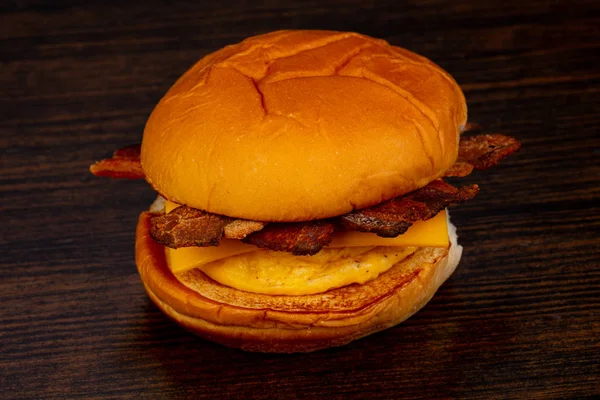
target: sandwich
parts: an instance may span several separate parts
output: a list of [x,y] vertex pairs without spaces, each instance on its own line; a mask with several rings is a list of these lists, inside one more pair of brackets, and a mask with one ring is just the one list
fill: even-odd
[[518,140],[501,134],[472,134],[476,125],[467,123],[467,106],[461,89],[450,75],[428,59],[382,40],[350,32],[290,30],[255,36],[205,56],[180,77],[152,111],[145,127],[141,145],[126,147],[90,167],[92,174],[117,178],[144,179],[159,193],[156,202],[139,217],[135,248],[137,268],[150,299],[175,322],[204,339],[254,352],[306,352],[342,345],[400,323],[423,307],[454,271],[463,252],[446,208],[474,198],[479,185],[456,185],[448,181],[491,166],[520,147]]

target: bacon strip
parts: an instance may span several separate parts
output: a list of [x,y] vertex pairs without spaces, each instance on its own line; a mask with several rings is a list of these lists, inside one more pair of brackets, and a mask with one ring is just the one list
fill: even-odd
[[119,179],[144,179],[145,175],[142,169],[140,158],[141,145],[140,144],[118,149],[113,154],[113,158],[100,161],[90,166],[91,173],[97,176],[101,176]]
[[223,236],[224,228],[232,219],[227,217],[184,206],[176,208],[169,213],[153,217],[151,220],[151,227],[150,234],[156,241],[166,246],[173,248],[196,246],[217,246]]
[[408,194],[387,201],[375,206],[366,209],[355,211],[338,218],[345,229],[374,233],[382,237],[395,237],[405,232],[414,222],[431,218],[447,207],[471,199],[478,193],[479,189],[478,185],[473,185],[457,188],[441,180],[436,180],[424,187]]
[[248,220],[236,219],[224,227],[224,237],[230,239],[242,239],[254,232],[262,230],[267,224],[263,222]]
[[174,209],[169,213],[152,217],[150,235],[158,242],[168,247],[175,248],[197,246],[217,246],[223,237],[233,239],[242,239],[251,233],[263,229],[267,223],[255,221],[242,220],[211,213],[185,206],[181,206]]
[[457,161],[445,172],[445,176],[462,177],[469,175],[474,169],[479,170],[487,169],[497,164],[502,159],[516,151],[520,148],[520,142],[514,138],[500,134],[482,134],[484,135],[469,136],[461,137],[459,144],[459,153]]
[[313,255],[319,252],[323,247],[331,242],[335,228],[332,222],[325,220],[318,220],[318,221],[291,223],[272,223],[262,230],[248,235],[243,241],[247,243],[255,245],[260,248],[264,248],[272,250],[290,252],[295,255]]
[[[223,237],[240,238],[247,243],[271,250],[291,252],[295,255],[314,255],[331,241],[336,227],[342,227],[346,229],[375,233],[383,237],[395,237],[403,233],[416,221],[429,219],[448,206],[471,199],[476,195],[479,189],[477,185],[473,185],[457,188],[441,180],[437,180],[418,190],[390,200],[370,208],[352,212],[332,220],[323,220],[293,223],[271,223],[267,225],[263,222],[239,220],[183,206],[176,208],[168,214],[153,217],[151,221],[151,234],[154,239],[168,247],[209,246],[217,245]],[[226,233],[231,226],[243,233],[239,237]]]

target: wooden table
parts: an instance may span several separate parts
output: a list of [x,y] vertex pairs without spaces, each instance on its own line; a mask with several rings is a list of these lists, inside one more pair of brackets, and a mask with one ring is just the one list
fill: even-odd
[[[596,1],[413,1],[403,5],[394,1],[211,1],[168,6],[158,2],[115,2],[114,6],[70,5],[76,2],[40,0],[4,2],[0,9],[1,55],[1,245],[0,271],[1,395],[4,399],[145,398],[149,399],[192,398],[582,398],[600,394],[600,282],[599,259],[600,95],[600,3]],[[464,183],[479,183],[482,189],[476,199],[452,211],[465,252],[459,269],[426,308],[402,325],[343,347],[309,354],[267,355],[241,352],[198,339],[167,320],[147,298],[134,266],[134,230],[138,214],[152,202],[155,193],[142,181],[113,181],[90,176],[87,165],[119,147],[140,141],[147,115],[174,80],[201,56],[244,37],[281,28],[314,28],[358,31],[385,39],[431,58],[454,75],[466,93],[471,120],[521,139],[524,149],[494,169],[464,179]]]

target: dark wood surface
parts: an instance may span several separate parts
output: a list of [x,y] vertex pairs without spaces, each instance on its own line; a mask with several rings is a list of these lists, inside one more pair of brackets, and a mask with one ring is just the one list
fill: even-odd
[[[521,398],[525,399],[582,398],[600,395],[600,242],[600,134],[600,2],[596,1],[370,1],[219,1],[169,5],[164,2],[85,3],[40,0],[2,2],[0,8],[1,146],[0,397],[8,399],[104,398]],[[170,322],[148,300],[134,266],[134,229],[139,212],[148,206],[155,195],[145,182],[113,181],[90,176],[87,165],[119,147],[139,141],[148,114],[173,81],[202,55],[244,37],[280,28],[316,28],[357,31],[380,37],[429,57],[451,72],[466,92],[471,120],[521,139],[524,149],[495,169],[466,178],[465,183],[479,183],[482,189],[475,200],[454,209],[453,214],[465,252],[459,269],[424,309],[402,325],[343,347],[311,354],[271,355],[244,353],[198,339]]]

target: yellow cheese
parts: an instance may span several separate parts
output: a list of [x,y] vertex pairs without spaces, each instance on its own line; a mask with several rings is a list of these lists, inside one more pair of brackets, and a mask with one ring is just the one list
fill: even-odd
[[169,213],[170,212],[174,209],[180,206],[180,204],[175,203],[168,200],[165,200],[165,213]]
[[188,247],[176,249],[165,247],[168,264],[171,270],[175,275],[211,262],[243,253],[254,252],[258,250],[256,246],[243,243],[239,240],[223,239],[218,246],[198,247]]
[[[356,283],[360,284],[375,278],[415,251],[415,247],[445,247],[449,246],[446,211],[443,211],[430,220],[417,222],[410,227],[406,233],[395,238],[382,238],[370,233],[356,232],[342,232],[336,233],[330,245],[314,256],[295,256],[289,253],[264,250],[237,240],[223,239],[219,246],[203,247],[192,247],[176,249],[165,248],[169,266],[173,273],[180,274],[197,267],[219,283],[245,291],[270,294],[300,295],[324,292],[330,289]],[[166,213],[176,208],[178,204],[166,201]]]
[[416,221],[405,233],[394,238],[383,238],[371,233],[352,231],[337,232],[329,246],[330,247],[382,246],[393,246],[400,247],[405,246],[428,247],[448,247],[449,243],[446,211],[444,210],[432,218],[426,221]]

